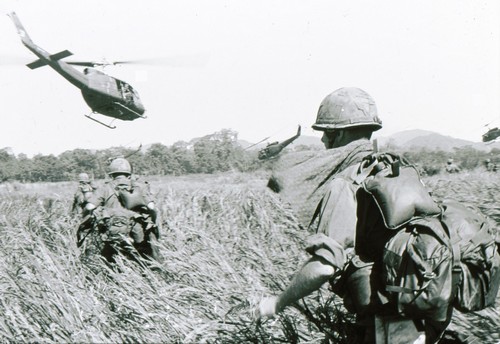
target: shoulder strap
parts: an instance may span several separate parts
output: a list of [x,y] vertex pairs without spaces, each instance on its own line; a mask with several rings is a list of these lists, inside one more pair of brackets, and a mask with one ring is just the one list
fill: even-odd
[[406,161],[402,161],[398,155],[390,153],[375,153],[367,156],[362,160],[357,176],[355,178],[355,184],[361,184],[368,176],[376,174],[382,170],[390,166],[392,176],[399,176],[399,169],[402,164],[407,165]]
[[323,201],[323,198],[321,198],[321,199],[318,203],[313,215],[309,224],[307,228],[310,229],[318,216],[321,210],[322,205]]

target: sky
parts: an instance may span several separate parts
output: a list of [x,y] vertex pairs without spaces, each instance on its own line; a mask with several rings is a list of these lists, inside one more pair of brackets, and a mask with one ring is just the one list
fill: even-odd
[[[312,129],[319,105],[325,96],[341,87],[360,87],[374,98],[384,126],[375,136],[387,136],[404,130],[423,129],[462,139],[478,142],[488,127],[500,126],[500,0],[426,0],[333,1],[261,0],[244,1],[228,0],[133,0],[3,0],[0,4],[0,84],[2,107],[0,133],[0,147],[11,147],[15,154],[58,154],[71,149],[102,149],[119,146],[135,148],[140,144],[161,143],[167,145],[227,129],[236,131],[240,139],[255,143],[269,136],[269,142],[288,138],[294,134],[298,124],[302,125],[302,135],[321,136]],[[84,117],[91,112],[78,89],[48,67],[31,70],[24,65],[36,57],[23,46],[7,13],[15,11],[34,42],[52,54],[68,48],[74,55],[66,60],[106,61],[161,58],[162,64],[107,66],[104,72],[129,83],[137,90],[145,107],[148,118],[128,122],[115,120],[116,129],[110,130]],[[108,123],[109,117],[97,117]]]

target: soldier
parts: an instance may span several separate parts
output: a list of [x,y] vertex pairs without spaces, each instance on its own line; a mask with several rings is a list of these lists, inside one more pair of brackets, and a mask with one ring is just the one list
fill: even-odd
[[455,164],[453,159],[451,157],[449,160],[448,158],[447,164],[445,168],[446,172],[449,173],[458,173],[460,172],[460,168]]
[[93,181],[91,181],[87,173],[80,173],[78,176],[78,181],[79,183],[77,191],[75,192],[72,206],[71,210],[73,214],[74,213],[81,212],[84,208],[88,200],[92,194],[97,188]]
[[427,171],[417,163],[415,163],[414,166],[417,170],[419,172],[420,176],[424,177],[427,176]]
[[496,165],[490,161],[492,160],[488,158],[489,159],[486,159],[484,163],[485,165],[486,170],[490,172],[492,172],[496,170]]
[[111,162],[108,175],[112,178],[101,188],[89,198],[85,209],[93,213],[102,230],[105,243],[103,254],[109,261],[113,261],[113,255],[124,248],[126,253],[133,255],[132,247],[142,255],[159,260],[160,256],[154,243],[160,236],[161,227],[157,210],[147,183],[140,182],[132,178],[132,169],[130,163],[124,158],[116,158]]
[[[327,282],[335,283],[337,274],[344,269],[347,260],[360,269],[351,275],[356,277],[349,280],[350,304],[343,303],[352,312],[356,314],[359,338],[355,338],[364,343],[375,343],[375,316],[381,308],[381,301],[377,300],[378,295],[370,275],[362,268],[369,265],[360,258],[370,249],[370,240],[362,236],[366,233],[356,233],[357,215],[356,191],[360,186],[353,181],[362,158],[374,151],[370,140],[373,132],[382,127],[374,100],[363,90],[356,88],[341,88],[328,95],[321,103],[313,129],[323,131],[322,141],[328,151],[315,157],[290,158],[282,163],[285,167],[282,173],[275,172],[268,185],[290,203],[302,224],[309,223],[310,228],[316,232],[310,239],[306,249],[310,257],[294,276],[290,283],[280,295],[263,298],[255,311],[258,319],[272,317],[288,306],[317,290]],[[306,181],[317,175],[321,177],[315,179],[316,185],[308,184],[309,191],[302,188]],[[297,195],[294,189],[301,189]],[[305,201],[308,209],[302,207]]]

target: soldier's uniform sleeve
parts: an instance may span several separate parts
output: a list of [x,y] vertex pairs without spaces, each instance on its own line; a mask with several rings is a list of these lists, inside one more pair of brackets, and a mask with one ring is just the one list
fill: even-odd
[[356,213],[357,206],[355,192],[357,187],[349,180],[342,178],[336,178],[331,181],[327,190],[320,204],[317,227],[317,233],[310,238],[307,246],[306,251],[314,256],[319,256],[336,268],[343,268],[345,261],[345,249],[353,246],[357,220]]
[[106,190],[108,189],[107,185],[106,185],[89,194],[89,198],[88,196],[87,202],[92,204],[96,206],[105,205],[107,198],[108,198]]
[[145,181],[142,181],[139,185],[141,190],[142,196],[146,205],[151,202],[155,202],[154,201],[150,187],[150,186],[149,182]]
[[79,195],[80,194],[79,190],[76,191],[73,197],[73,201],[71,209],[72,211],[76,211],[78,208],[80,202]]

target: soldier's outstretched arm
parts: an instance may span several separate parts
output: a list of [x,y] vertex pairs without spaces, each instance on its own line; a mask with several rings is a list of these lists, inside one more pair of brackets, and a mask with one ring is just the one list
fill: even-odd
[[78,205],[78,199],[76,195],[75,194],[71,208],[71,212],[74,213],[76,212]]
[[151,219],[154,224],[155,228],[154,227],[156,238],[160,239],[162,228],[162,226],[157,208],[154,202],[155,201],[150,201],[147,205],[149,216],[150,214]]
[[92,204],[94,203],[88,202],[85,206],[85,210],[89,212],[93,211],[96,207],[96,205]]
[[298,301],[308,295],[317,290],[333,276],[335,272],[335,268],[324,259],[318,256],[314,256],[306,262],[293,278],[285,290],[279,295],[265,298],[261,301],[255,314],[257,319],[272,317],[290,305]]

